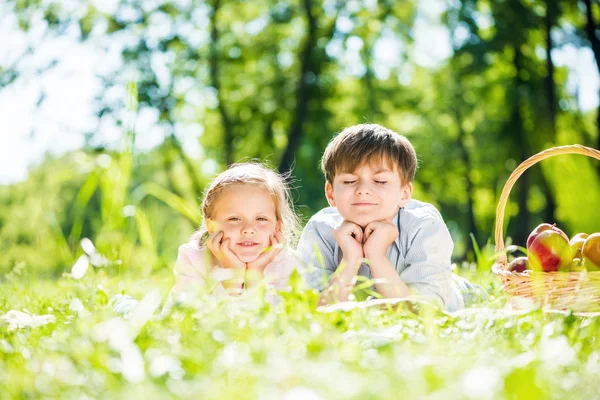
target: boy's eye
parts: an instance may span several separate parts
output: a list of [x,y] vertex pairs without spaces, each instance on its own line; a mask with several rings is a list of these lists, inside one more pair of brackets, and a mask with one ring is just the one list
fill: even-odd
[[356,182],[357,181],[354,180],[350,181],[343,181],[343,184],[352,184]]
[[376,183],[381,184],[385,184],[388,182],[386,181],[375,181]]

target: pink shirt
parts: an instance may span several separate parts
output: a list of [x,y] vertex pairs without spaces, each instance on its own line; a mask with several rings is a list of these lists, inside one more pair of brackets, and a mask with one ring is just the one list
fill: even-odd
[[[211,265],[212,261],[210,250],[206,247],[202,248],[196,241],[191,241],[180,246],[174,272],[176,276],[176,284],[171,294],[181,293],[192,287],[198,287],[203,286],[215,296],[228,296],[227,292],[220,282],[230,277],[231,271],[218,265]],[[300,253],[286,246],[264,270],[264,279],[268,289],[286,289],[288,285],[288,279],[293,270],[302,263]]]

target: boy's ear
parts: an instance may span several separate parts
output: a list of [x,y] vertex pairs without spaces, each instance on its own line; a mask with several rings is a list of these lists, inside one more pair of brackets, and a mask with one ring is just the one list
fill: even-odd
[[335,207],[336,207],[335,200],[333,194],[333,188],[331,184],[327,181],[325,185],[325,192],[327,200],[330,206]]
[[406,204],[410,201],[412,197],[413,187],[412,182],[410,182],[401,188],[401,194],[400,207],[405,207]]

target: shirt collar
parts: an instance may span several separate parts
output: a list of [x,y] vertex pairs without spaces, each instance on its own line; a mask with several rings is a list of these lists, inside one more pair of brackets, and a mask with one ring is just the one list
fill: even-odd
[[398,229],[398,235],[394,242],[399,253],[401,248],[400,242],[401,224],[401,213],[403,209],[404,208],[399,208],[398,212],[393,221],[393,222],[396,226]]

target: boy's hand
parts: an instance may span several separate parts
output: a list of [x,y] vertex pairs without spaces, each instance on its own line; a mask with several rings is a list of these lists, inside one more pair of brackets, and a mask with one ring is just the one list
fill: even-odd
[[262,272],[267,265],[273,261],[276,256],[280,253],[284,246],[285,238],[281,232],[276,232],[270,236],[270,250],[262,252],[256,260],[247,264],[248,271],[249,270]]
[[207,246],[212,253],[217,259],[219,261],[223,268],[231,268],[241,270],[246,269],[246,264],[237,257],[229,248],[230,238],[223,239],[223,232],[218,232],[210,235],[207,241]]
[[363,244],[362,246],[364,234],[362,228],[358,225],[348,221],[344,221],[339,227],[334,230],[334,237],[341,249],[346,260],[346,261],[362,259],[364,257]]
[[385,221],[373,221],[365,227],[363,248],[365,256],[370,260],[386,256],[386,251],[389,246],[398,236],[399,232],[395,224]]

